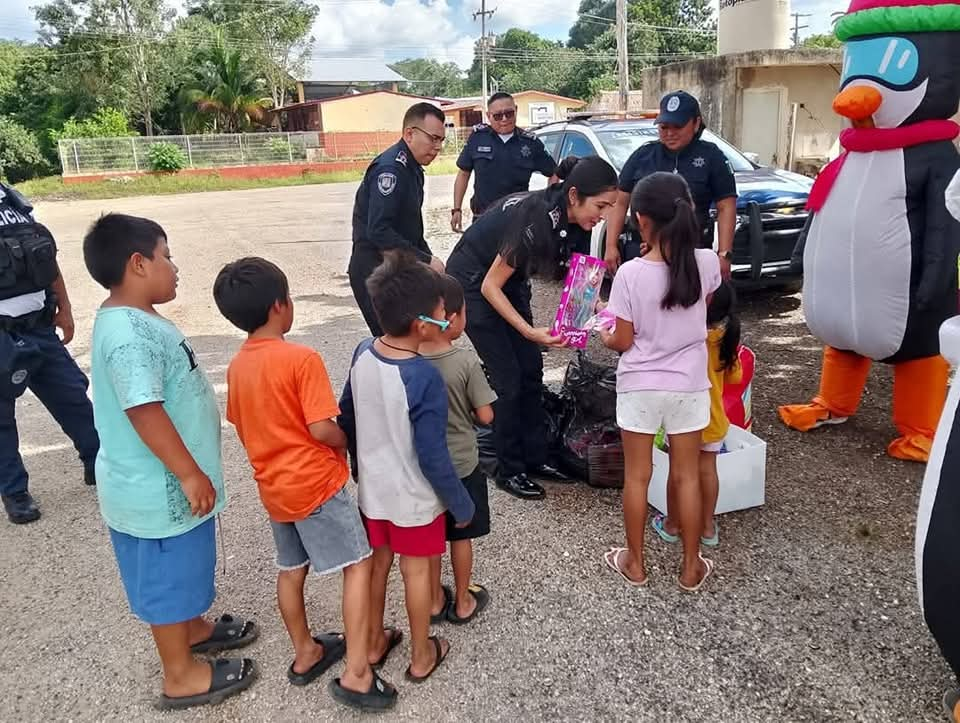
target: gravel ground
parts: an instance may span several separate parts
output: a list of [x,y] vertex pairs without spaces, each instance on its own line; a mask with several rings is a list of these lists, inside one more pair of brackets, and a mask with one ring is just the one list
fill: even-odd
[[[755,431],[769,443],[766,507],[722,516],[717,574],[701,596],[681,596],[676,585],[678,551],[649,538],[652,584],[644,590],[630,589],[603,567],[601,552],[622,540],[619,492],[553,484],[544,503],[523,503],[490,487],[495,532],[477,544],[476,578],[491,590],[494,602],[475,625],[443,628],[454,646],[448,660],[427,686],[404,685],[406,644],[384,670],[403,696],[390,720],[513,720],[935,721],[949,673],[924,629],[914,590],[913,528],[922,468],[886,458],[882,450],[891,436],[889,370],[876,370],[859,416],[845,426],[800,436],[778,424],[776,405],[810,398],[818,381],[820,349],[804,328],[799,297],[764,293],[744,298],[745,341],[756,350]],[[28,394],[19,404],[21,446],[44,519],[24,528],[0,523],[0,638],[0,691],[4,720],[262,720],[353,719],[333,703],[321,684],[297,690],[284,679],[292,652],[275,608],[272,540],[245,457],[231,428],[224,423],[224,460],[230,502],[222,520],[224,549],[214,610],[256,617],[263,635],[246,653],[257,659],[263,676],[249,693],[215,708],[162,716],[150,707],[159,690],[159,665],[147,630],[129,614],[93,492],[80,484],[80,468],[67,441],[37,400]],[[87,369],[93,312],[103,295],[83,271],[79,241],[89,221],[108,209],[149,215],[164,224],[181,271],[180,297],[164,309],[192,341],[222,400],[225,368],[241,339],[217,313],[209,293],[216,270],[226,261],[252,252],[276,260],[289,274],[298,314],[293,338],[321,350],[337,388],[345,378],[352,349],[365,333],[344,276],[353,184],[44,205],[37,212],[61,239],[61,263],[72,292],[79,331],[71,349]],[[339,626],[339,581],[313,578],[308,587],[308,611],[316,632]],[[445,230],[452,178],[429,177],[427,217],[436,249],[447,252],[453,236]],[[537,293],[537,315],[546,324],[558,294],[556,285],[541,285]],[[405,626],[397,571],[389,595],[388,621]],[[547,356],[548,379],[560,379],[569,354]]]

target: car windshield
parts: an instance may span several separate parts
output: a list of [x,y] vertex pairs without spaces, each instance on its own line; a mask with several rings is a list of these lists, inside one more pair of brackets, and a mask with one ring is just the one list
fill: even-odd
[[[628,127],[619,129],[598,131],[596,134],[617,170],[621,170],[632,153],[641,146],[658,139],[658,128],[652,126]],[[701,138],[718,146],[728,159],[734,172],[749,171],[755,170],[753,165],[741,153],[728,143],[706,129]]]

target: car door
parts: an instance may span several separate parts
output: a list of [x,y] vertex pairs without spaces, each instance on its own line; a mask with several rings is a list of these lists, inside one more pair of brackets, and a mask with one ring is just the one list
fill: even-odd
[[[559,162],[559,151],[561,142],[563,138],[563,129],[536,134],[538,139],[542,141],[546,150],[551,156],[555,162]],[[547,187],[548,178],[539,173],[532,174],[528,188],[532,191],[541,190]]]

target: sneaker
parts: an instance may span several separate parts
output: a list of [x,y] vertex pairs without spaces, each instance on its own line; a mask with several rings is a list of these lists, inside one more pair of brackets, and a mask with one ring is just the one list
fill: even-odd
[[27,524],[38,520],[41,516],[40,510],[37,507],[31,495],[28,492],[25,491],[2,497],[3,504],[10,522],[14,524]]

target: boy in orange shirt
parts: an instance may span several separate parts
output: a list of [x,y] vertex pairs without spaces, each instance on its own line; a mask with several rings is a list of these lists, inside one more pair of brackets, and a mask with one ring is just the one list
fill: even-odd
[[[293,685],[308,685],[346,655],[344,675],[329,682],[330,693],[338,700],[355,708],[381,710],[394,706],[398,692],[375,673],[368,662],[371,551],[356,502],[345,487],[350,475],[346,457],[347,439],[334,420],[340,413],[323,361],[315,350],[284,340],[293,323],[293,307],[286,277],[277,266],[261,258],[245,258],[224,266],[216,279],[213,296],[223,316],[250,335],[228,367],[227,419],[234,424],[254,471],[262,501],[270,517],[277,552],[279,609],[296,652],[287,675]],[[345,634],[311,635],[307,622],[303,591],[309,566],[322,575],[343,571],[343,614]]]

